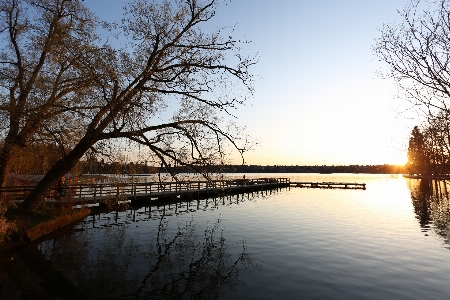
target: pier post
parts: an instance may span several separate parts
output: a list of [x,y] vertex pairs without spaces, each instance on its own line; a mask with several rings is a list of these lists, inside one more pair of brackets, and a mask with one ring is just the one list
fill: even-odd
[[[150,188],[149,195],[150,193],[149,200],[149,207],[151,207],[151,203],[152,191],[152,183],[150,183]],[[146,187],[147,189],[147,184]]]

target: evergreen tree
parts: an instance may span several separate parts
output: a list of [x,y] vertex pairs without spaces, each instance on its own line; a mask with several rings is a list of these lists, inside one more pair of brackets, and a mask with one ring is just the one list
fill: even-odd
[[424,136],[418,127],[419,126],[415,126],[411,132],[411,136],[409,140],[408,155],[408,166],[410,173],[419,174],[426,174],[428,169],[429,162],[429,158],[427,154],[427,149]]

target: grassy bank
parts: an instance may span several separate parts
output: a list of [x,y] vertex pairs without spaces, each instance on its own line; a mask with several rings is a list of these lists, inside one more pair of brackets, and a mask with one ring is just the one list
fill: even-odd
[[90,213],[90,210],[86,208],[78,209],[74,209],[69,205],[45,205],[35,212],[26,216],[20,214],[17,208],[14,204],[3,201],[0,205],[0,250],[6,250],[38,238],[61,227],[69,224],[81,218]]

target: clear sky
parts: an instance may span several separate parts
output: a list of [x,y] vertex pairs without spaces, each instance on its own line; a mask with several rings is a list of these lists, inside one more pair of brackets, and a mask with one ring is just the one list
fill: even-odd
[[[383,23],[393,23],[401,21],[397,10],[402,10],[409,0],[227,0],[219,6],[214,23],[224,26],[236,26],[235,36],[246,38],[252,41],[247,50],[259,53],[260,61],[252,70],[257,77],[254,98],[236,112],[238,123],[247,127],[247,132],[259,140],[259,146],[245,156],[246,164],[271,165],[304,165],[389,164],[400,164],[405,162],[408,139],[412,127],[420,121],[408,119],[400,112],[407,107],[405,100],[397,99],[396,85],[393,81],[379,78],[375,71],[386,69],[385,65],[377,60],[372,49]],[[122,6],[128,1],[112,0],[84,0],[85,4],[90,7],[102,18],[119,19]]]

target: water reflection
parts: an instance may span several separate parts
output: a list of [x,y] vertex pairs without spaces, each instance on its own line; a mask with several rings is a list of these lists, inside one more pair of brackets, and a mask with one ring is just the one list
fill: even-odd
[[205,210],[220,205],[235,205],[245,200],[242,196],[228,197],[190,203],[183,202],[155,208],[140,208],[122,212],[114,212],[89,216],[85,221],[64,234],[60,234],[52,239],[31,244],[25,250],[15,254],[15,258],[0,269],[7,270],[6,274],[15,291],[16,297],[11,299],[192,299],[216,299],[244,283],[244,277],[247,272],[260,269],[259,263],[247,252],[245,240],[231,242],[226,239],[220,218],[209,224],[204,225],[187,218],[177,219],[176,215],[185,214],[197,210]]
[[133,207],[127,210],[93,214],[69,231],[31,245],[27,251],[16,253],[11,262],[8,258],[0,268],[0,299],[184,299],[189,298],[254,299],[450,299],[450,265],[443,262],[450,260],[450,252],[442,247],[442,239],[448,237],[449,215],[448,196],[444,185],[429,184],[385,175],[376,177],[349,175],[330,177],[310,175],[308,181],[364,182],[368,184],[367,191],[299,189],[285,189],[281,192],[263,192],[182,202],[156,207]]
[[412,203],[413,203],[415,213],[423,232],[428,232],[432,229],[443,238],[446,244],[450,245],[450,199],[448,182],[444,180],[418,179],[419,180],[412,179],[409,183],[410,187]]
[[138,299],[216,299],[222,294],[235,288],[240,283],[240,273],[245,269],[252,269],[258,266],[248,254],[244,242],[242,242],[242,251],[237,258],[233,258],[228,249],[228,245],[222,231],[219,230],[219,219],[214,226],[203,231],[202,236],[198,234],[197,226],[190,222],[183,227],[178,227],[178,231],[169,238],[167,222],[161,217],[158,233],[154,239],[148,243],[145,255],[148,265],[146,274],[141,281],[135,295]]

